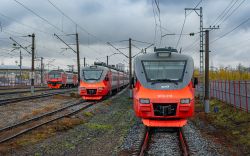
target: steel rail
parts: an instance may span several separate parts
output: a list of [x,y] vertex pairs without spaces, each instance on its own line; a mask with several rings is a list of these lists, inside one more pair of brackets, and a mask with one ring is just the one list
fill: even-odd
[[149,143],[149,139],[151,138],[151,129],[149,128],[145,128],[145,132],[146,130],[144,137],[144,139],[141,146],[139,156],[144,156]]
[[182,151],[182,155],[185,156],[189,156],[190,155],[189,150],[189,148],[187,142],[185,138],[184,133],[182,128],[179,128],[178,131],[178,138],[180,143],[180,147]]
[[[0,91],[7,90],[9,90],[14,89],[12,90],[19,89],[30,89],[30,87],[0,87]],[[47,88],[47,86],[35,86],[35,88]]]
[[[189,149],[187,142],[184,136],[184,134],[182,128],[178,128],[177,130],[177,134],[180,146],[181,151],[183,156],[190,156]],[[144,156],[146,152],[149,145],[150,140],[151,138],[152,132],[152,128],[146,128],[146,131],[142,142],[140,148],[140,152],[137,154],[140,156]]]
[[[28,93],[31,91],[29,90],[26,90],[22,91],[18,91],[4,92],[0,93],[0,95],[16,94],[24,93]],[[59,90],[70,89],[68,88],[58,89],[54,89],[46,88],[48,89],[43,89],[35,90],[36,92],[47,91],[55,90]]]
[[63,91],[55,92],[42,94],[38,95],[28,96],[15,98],[11,98],[0,100],[0,106],[1,106],[12,103],[17,102],[29,100],[34,99],[40,98],[47,97],[60,94],[63,94],[69,90],[65,90]]
[[[23,130],[2,140],[0,140],[0,144],[6,142],[15,138],[26,133],[35,129],[42,126],[57,120],[73,115],[79,112],[92,106],[96,103],[98,102],[93,102],[91,103],[90,103],[86,105],[85,106],[71,112],[61,115],[60,116],[47,121],[41,123],[31,127],[27,128]],[[82,102],[73,104],[70,106],[66,108],[66,107],[63,108],[59,110],[59,109],[55,111],[48,113],[47,114],[42,116],[43,117],[36,117],[38,118],[31,120],[33,121],[38,120],[40,118],[46,117],[56,113],[61,112],[66,109],[80,104],[84,102],[83,100]],[[4,128],[2,129],[12,129],[8,127]],[[24,124],[21,123],[21,125],[22,127],[25,123]],[[30,122],[31,121],[26,121],[26,123]]]

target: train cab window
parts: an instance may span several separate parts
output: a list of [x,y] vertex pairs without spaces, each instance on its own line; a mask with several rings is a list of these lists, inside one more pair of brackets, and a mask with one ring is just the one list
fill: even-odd
[[85,80],[99,80],[101,77],[103,70],[83,70],[83,76]]
[[186,61],[185,60],[175,61],[157,61],[154,60],[150,61],[142,61],[143,66],[146,76],[147,80],[151,82],[178,82],[182,81],[183,78],[186,65]]
[[55,78],[60,78],[61,76],[61,74],[59,73],[49,73],[49,77],[50,79]]
[[73,79],[73,75],[67,75],[68,80],[69,79]]

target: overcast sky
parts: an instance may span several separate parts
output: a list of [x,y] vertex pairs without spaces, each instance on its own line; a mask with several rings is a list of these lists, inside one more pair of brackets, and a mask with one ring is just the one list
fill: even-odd
[[[143,41],[150,43],[155,43],[156,47],[164,47],[172,46],[178,49],[182,48],[182,53],[190,55],[194,58],[196,67],[199,66],[199,29],[199,16],[194,12],[186,11],[186,21],[184,8],[191,8],[199,4],[197,8],[203,7],[203,13],[204,27],[208,27],[215,24],[220,25],[220,29],[211,31],[210,34],[210,60],[211,65],[218,67],[223,66],[235,66],[240,63],[249,67],[250,35],[250,21],[246,21],[250,15],[250,2],[246,0],[203,0],[200,4],[200,0],[159,0],[159,11],[154,0],[59,0],[1,0],[0,11],[0,23],[1,27],[0,38],[0,57],[1,64],[9,65],[19,63],[19,50],[11,51],[13,42],[8,38],[11,37],[24,46],[29,46],[31,43],[31,37],[22,37],[34,33],[36,36],[36,56],[45,58],[45,65],[49,62],[57,67],[65,68],[69,65],[76,64],[76,56],[74,52],[69,49],[65,50],[66,46],[52,34],[56,33],[75,50],[75,36],[66,36],[66,34],[71,34],[76,32],[76,28],[79,34],[81,63],[82,65],[84,56],[88,64],[92,64],[96,60],[106,61],[106,56],[118,52],[106,43],[110,42],[117,48],[126,48],[121,50],[123,53],[128,54],[128,41],[124,41],[130,37],[134,40]],[[117,54],[110,57],[109,64],[126,63],[127,58],[122,55]],[[149,44],[132,41],[132,45],[136,45],[132,48],[133,56],[141,51],[139,49],[149,46]],[[31,56],[23,49],[23,65],[30,66],[31,62]],[[179,37],[184,21],[183,34],[196,33],[194,36],[182,35],[178,44]],[[230,33],[219,39],[218,38],[235,28],[244,21],[246,22]],[[162,38],[160,37],[165,34],[174,33],[178,35],[168,35]],[[59,12],[55,7],[59,8],[63,13]],[[153,52],[150,48],[146,51]],[[40,66],[38,61],[35,66]]]

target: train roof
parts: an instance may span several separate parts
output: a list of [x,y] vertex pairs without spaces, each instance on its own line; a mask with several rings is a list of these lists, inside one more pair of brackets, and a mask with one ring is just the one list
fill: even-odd
[[106,63],[102,62],[94,62],[94,65],[82,68],[85,69],[101,69],[105,70],[106,69],[110,69],[120,72],[124,72],[124,71],[117,68],[116,69],[114,65],[106,65]]
[[66,72],[62,69],[56,69],[58,70],[53,70],[49,71],[49,73],[54,72]]
[[148,53],[144,55],[137,56],[135,59],[136,60],[154,60],[152,59],[159,60],[193,60],[192,57],[191,57],[187,55],[178,53],[176,49],[173,49],[169,47],[167,48],[160,48],[156,49],[155,47],[154,52],[155,53]]

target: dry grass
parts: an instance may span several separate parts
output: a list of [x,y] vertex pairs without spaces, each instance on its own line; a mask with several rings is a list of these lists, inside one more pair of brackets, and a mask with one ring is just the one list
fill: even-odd
[[[210,80],[250,80],[250,72],[236,71],[237,70],[233,71],[224,69],[220,69],[217,71],[210,71],[210,72],[209,76]],[[195,68],[194,75],[195,77],[199,77],[199,71],[196,69]]]
[[77,125],[82,124],[86,121],[83,120],[78,118],[64,118],[59,121],[53,122],[55,123],[48,126],[44,126],[35,131],[33,131],[29,134],[28,135],[24,135],[19,138],[15,141],[10,143],[2,144],[0,147],[0,155],[2,154],[4,155],[8,153],[12,148],[15,149],[17,149],[23,146],[24,146],[37,143],[52,136],[56,134],[56,132],[63,131],[70,129]]
[[57,95],[53,95],[53,99],[72,99],[72,97],[64,95],[59,95],[61,94]]
[[49,104],[49,105],[42,108],[33,110],[31,113],[25,114],[22,115],[21,120],[27,119],[38,115],[41,114],[48,112],[58,107],[58,104]]

